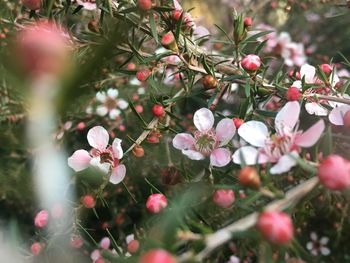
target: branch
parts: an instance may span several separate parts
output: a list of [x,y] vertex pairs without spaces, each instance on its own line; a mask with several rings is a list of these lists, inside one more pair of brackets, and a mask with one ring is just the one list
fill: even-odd
[[[258,217],[258,213],[254,212],[227,226],[223,228],[212,234],[209,234],[204,237],[206,246],[200,253],[193,257],[193,254],[189,253],[185,253],[180,258],[181,262],[191,259],[201,262],[210,255],[210,253],[220,246],[232,239],[234,233],[245,231],[252,227],[254,227],[257,221]],[[315,188],[319,182],[318,177],[313,177],[288,191],[283,199],[272,202],[265,207],[265,210],[275,210],[280,211],[297,204],[299,201]]]
[[343,98],[339,97],[330,96],[318,94],[308,94],[310,95],[305,95],[305,97],[309,97],[324,100],[337,102],[342,103],[349,105],[350,105],[350,99]]

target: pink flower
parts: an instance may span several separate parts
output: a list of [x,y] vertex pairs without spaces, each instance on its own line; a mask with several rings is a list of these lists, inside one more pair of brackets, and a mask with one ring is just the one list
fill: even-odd
[[272,243],[282,245],[288,243],[293,238],[293,234],[294,228],[290,216],[282,212],[272,211],[266,211],[261,213],[258,219],[257,226],[258,230],[260,231],[264,238]]
[[77,4],[83,6],[84,9],[88,10],[92,11],[90,10],[95,10],[97,8],[96,1],[94,0],[77,0]]
[[49,215],[48,211],[44,210],[40,210],[42,211],[38,212],[36,216],[35,215],[34,223],[36,227],[41,228],[45,227],[47,225],[48,221]]
[[113,120],[114,120],[121,114],[121,110],[125,110],[129,106],[128,102],[123,99],[118,99],[119,91],[116,89],[112,89],[112,88],[105,91],[100,91],[96,93],[96,100],[100,103],[101,103],[96,109],[96,113],[100,116],[104,116],[108,114],[109,118]]
[[295,159],[298,155],[300,151],[300,147],[311,147],[318,141],[325,127],[324,121],[320,120],[306,131],[304,132],[297,130],[298,126],[297,123],[299,118],[300,106],[298,102],[294,101],[292,102],[288,102],[278,113],[275,119],[275,125],[276,133],[272,135],[269,135],[268,129],[264,123],[257,121],[250,121],[243,123],[238,130],[238,134],[247,142],[253,146],[244,146],[238,149],[233,155],[233,162],[237,164],[242,164],[241,156],[243,158],[246,165],[253,165],[257,163],[267,163],[265,162],[277,163],[269,169],[271,174],[280,174],[288,171],[297,164]]
[[147,200],[146,205],[147,210],[151,213],[158,213],[167,206],[167,197],[162,194],[153,194],[149,196]]
[[222,119],[217,125],[215,130],[213,129],[214,121],[214,117],[211,111],[205,108],[201,108],[194,113],[193,120],[194,124],[198,130],[194,132],[194,138],[191,134],[185,133],[180,133],[175,136],[173,140],[173,144],[174,148],[181,150],[183,154],[194,160],[201,160],[210,155],[210,162],[212,166],[221,167],[225,166],[231,161],[230,150],[221,147],[225,145],[231,140],[235,133],[236,129],[233,121],[228,118]]
[[126,169],[123,164],[119,164],[119,160],[123,157],[123,151],[121,147],[121,139],[117,138],[114,139],[112,145],[108,146],[109,139],[109,135],[106,129],[100,126],[95,126],[88,131],[87,138],[88,142],[93,148],[90,153],[85,150],[81,149],[74,152],[72,156],[68,158],[68,164],[71,168],[77,172],[85,169],[90,166],[96,167],[103,172],[111,174],[109,181],[114,184],[120,183],[125,177]]

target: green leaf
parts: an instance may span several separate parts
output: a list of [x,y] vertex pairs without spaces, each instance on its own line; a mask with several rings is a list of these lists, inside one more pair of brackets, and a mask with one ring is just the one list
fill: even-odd
[[159,43],[158,36],[157,28],[154,18],[153,12],[151,12],[149,16],[150,25],[151,29],[151,32],[155,41],[158,43]]

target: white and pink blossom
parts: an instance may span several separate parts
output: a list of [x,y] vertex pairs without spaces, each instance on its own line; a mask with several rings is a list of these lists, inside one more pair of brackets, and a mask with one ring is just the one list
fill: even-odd
[[247,165],[253,165],[257,163],[261,164],[269,162],[274,164],[270,170],[270,174],[280,174],[288,171],[297,164],[295,158],[298,157],[302,147],[311,147],[318,141],[325,127],[324,121],[320,120],[306,131],[305,132],[298,130],[298,123],[300,110],[300,106],[298,102],[294,101],[292,102],[288,102],[278,113],[275,119],[275,127],[276,133],[270,136],[268,129],[265,124],[259,121],[249,121],[242,124],[238,130],[239,136],[252,146],[244,146],[238,149],[233,155],[233,162],[240,165],[243,161]]
[[111,88],[106,91],[101,91],[97,92],[96,96],[96,100],[101,104],[96,107],[96,113],[101,116],[104,116],[108,114],[109,118],[113,120],[117,118],[121,113],[121,110],[125,110],[128,106],[128,102],[123,99],[118,99],[119,91],[116,89]]
[[193,119],[194,124],[197,129],[193,135],[186,133],[178,133],[173,140],[173,145],[176,149],[181,150],[183,154],[194,160],[202,160],[206,157],[210,157],[210,163],[212,166],[221,167],[225,166],[231,161],[231,153],[227,148],[223,148],[233,137],[236,131],[235,125],[231,119],[227,118],[223,119],[217,124],[216,129],[213,128],[214,122],[214,116],[212,112],[204,107],[195,112]]
[[110,173],[111,175],[109,179],[110,183],[116,184],[120,183],[125,177],[126,169],[124,165],[118,163],[123,156],[123,151],[121,145],[122,140],[118,138],[114,138],[112,145],[108,146],[109,139],[109,135],[106,129],[100,126],[95,126],[88,131],[87,138],[89,144],[92,148],[90,152],[82,149],[75,151],[72,156],[68,158],[68,164],[71,168],[77,172],[86,169],[87,167],[92,166],[97,168],[106,174]]

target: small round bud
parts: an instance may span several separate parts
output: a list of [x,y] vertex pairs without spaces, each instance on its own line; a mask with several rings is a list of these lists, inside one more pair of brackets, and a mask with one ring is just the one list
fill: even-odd
[[170,254],[166,251],[162,249],[155,249],[151,250],[142,255],[138,262],[139,263],[177,263],[176,259]]
[[204,88],[209,90],[210,89],[214,89],[216,88],[218,84],[218,80],[213,76],[208,74],[209,75],[205,75],[202,79],[202,81]]
[[265,211],[259,215],[257,223],[257,227],[265,239],[272,243],[279,245],[285,244],[292,240],[294,235],[294,228],[290,216],[282,212],[274,211]]
[[253,23],[253,19],[250,17],[245,17],[244,20],[244,26],[247,27],[251,27]]
[[182,10],[174,10],[172,14],[172,16],[175,21],[179,21],[180,18],[182,14]]
[[139,81],[144,82],[151,76],[152,72],[148,69],[141,69],[143,70],[139,70],[136,74],[136,77]]
[[301,96],[301,93],[299,89],[295,87],[291,86],[293,87],[291,87],[287,90],[286,97],[288,101],[296,101],[300,100]]
[[32,244],[31,247],[31,251],[34,256],[38,256],[40,253],[42,249],[42,247],[40,243],[38,242],[36,242]]
[[152,112],[155,117],[163,117],[165,114],[165,110],[163,106],[159,104],[157,104],[152,107]]
[[149,196],[147,200],[146,205],[147,210],[151,213],[158,213],[167,206],[167,197],[162,194],[153,194]]
[[131,254],[135,254],[138,250],[140,245],[138,240],[133,240],[129,242],[127,246],[127,251]]
[[344,190],[350,187],[350,162],[342,157],[338,155],[331,155],[324,159],[321,163],[318,169],[317,175],[320,179],[320,183],[330,190]]
[[100,246],[101,248],[106,250],[109,249],[111,242],[109,238],[107,237],[103,237],[105,238],[102,238],[100,242]]
[[257,71],[260,67],[261,65],[261,61],[259,56],[252,54],[246,56],[242,59],[241,64],[242,68],[249,72],[253,72]]
[[143,11],[147,11],[151,9],[152,7],[152,1],[150,0],[138,0],[137,3],[137,4],[140,10],[141,9]]
[[31,10],[37,10],[41,8],[41,0],[22,0],[22,4],[27,8]]
[[226,189],[215,190],[213,197],[213,202],[217,205],[222,208],[228,208],[232,205],[235,200],[235,195],[233,191],[234,190]]
[[333,69],[329,64],[322,64],[321,63],[320,68],[326,76],[328,76],[332,73]]
[[233,121],[236,128],[237,130],[244,122],[245,121],[239,118],[233,118]]
[[35,215],[34,223],[36,227],[41,228],[45,227],[47,225],[48,221],[49,215],[48,211],[44,210],[40,210],[42,211],[38,212],[36,216]]
[[178,47],[177,46],[174,35],[170,30],[169,32],[162,36],[161,43],[164,47],[171,50],[175,52],[178,51]]
[[144,150],[142,146],[136,145],[133,149],[132,151],[134,155],[134,156],[139,158],[144,156]]
[[247,166],[240,170],[238,180],[241,185],[252,188],[257,189],[260,187],[261,183],[260,178],[255,168]]
[[83,122],[79,122],[76,127],[78,130],[84,130],[86,128],[86,124]]
[[87,208],[94,208],[95,206],[95,200],[93,196],[91,195],[86,195],[82,197],[81,201],[83,205]]

